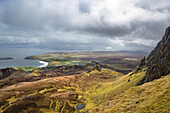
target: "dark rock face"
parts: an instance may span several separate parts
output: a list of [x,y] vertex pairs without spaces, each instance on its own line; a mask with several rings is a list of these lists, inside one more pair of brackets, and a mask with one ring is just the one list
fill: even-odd
[[89,64],[93,66],[93,68],[92,68],[87,72],[89,73],[94,70],[98,70],[100,72],[102,69],[102,64],[101,66],[98,62],[94,61],[91,61],[91,64]]
[[0,79],[1,79],[5,78],[9,76],[14,72],[16,72],[16,70],[12,68],[6,68],[4,69],[0,69]]
[[25,81],[24,77],[28,74],[28,73],[20,69],[18,70],[16,70],[12,68],[6,68],[4,69],[0,69],[0,88],[4,87],[5,86],[11,85],[16,83]]
[[154,49],[149,55],[146,60],[147,60],[147,64],[146,64],[148,68],[146,74],[142,80],[137,84],[140,85],[144,83],[152,81],[152,80],[160,78],[161,76],[165,76],[170,73],[170,25],[166,30],[165,34],[162,39],[157,45]]

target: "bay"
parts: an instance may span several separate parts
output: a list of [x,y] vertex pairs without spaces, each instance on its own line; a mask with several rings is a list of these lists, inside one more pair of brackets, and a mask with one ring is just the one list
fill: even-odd
[[34,55],[38,55],[50,52],[55,52],[55,50],[44,49],[30,48],[0,48],[0,58],[7,57],[11,57],[15,59],[9,60],[0,60],[0,68],[15,67],[20,67],[18,66],[27,67],[44,67],[48,65],[48,63],[37,60],[24,59],[25,57]]

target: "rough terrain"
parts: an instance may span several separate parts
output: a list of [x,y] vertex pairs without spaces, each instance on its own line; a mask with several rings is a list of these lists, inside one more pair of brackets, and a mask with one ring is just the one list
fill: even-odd
[[35,70],[28,72],[26,72],[20,69],[18,70],[12,68],[2,69],[0,71],[0,112],[3,113],[71,113],[77,112],[86,113],[153,113],[166,113],[170,112],[170,93],[169,54],[170,50],[169,49],[170,27],[168,27],[162,39],[148,57],[145,57],[141,60],[139,65],[131,72],[125,75],[102,64],[94,61],[85,65],[68,65],[56,67],[51,69],[41,70]]

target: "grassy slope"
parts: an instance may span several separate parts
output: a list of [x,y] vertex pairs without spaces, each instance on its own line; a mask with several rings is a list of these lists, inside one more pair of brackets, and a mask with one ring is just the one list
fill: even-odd
[[[147,83],[144,84],[139,86],[135,86],[136,80],[138,79],[130,81],[129,83],[127,82],[126,81],[128,77],[128,75],[125,76],[114,82],[116,86],[112,88],[112,91],[109,91],[111,92],[107,94],[109,98],[111,95],[113,98],[111,99],[106,97],[106,101],[100,105],[95,108],[92,109],[88,112],[97,112],[104,113],[102,112],[115,113],[134,113],[134,112],[138,113],[142,113],[146,112],[151,113],[155,112],[158,113],[168,113],[166,112],[170,111],[170,96],[169,98],[170,92],[170,74],[160,79]],[[108,86],[104,88],[105,90],[105,88],[109,89],[109,86],[111,89],[111,86],[108,85]],[[143,71],[142,73],[138,73],[137,76],[141,74],[142,75]],[[122,82],[121,84],[121,81],[124,81],[124,83]],[[140,79],[142,78],[140,77],[139,77]],[[117,92],[117,96],[116,94]]]
[[[130,73],[126,75],[122,76],[122,74],[116,72],[108,69],[103,68],[101,72],[95,70],[89,73],[83,73],[78,75],[65,77],[57,77],[45,79],[33,82],[29,82],[21,83],[11,86],[7,87],[6,89],[0,90],[0,104],[2,105],[0,108],[2,111],[7,108],[12,110],[17,107],[17,103],[23,103],[27,105],[25,101],[21,99],[27,97],[28,100],[34,103],[39,106],[45,106],[40,108],[31,106],[27,108],[23,111],[28,112],[32,111],[36,112],[40,111],[45,113],[62,112],[78,112],[73,109],[78,105],[82,103],[86,104],[86,108],[79,111],[95,112],[94,113],[98,112],[105,113],[103,112],[116,113],[130,113],[137,112],[135,113],[150,112],[166,112],[170,111],[169,105],[170,85],[170,75],[165,76],[160,79],[144,84],[140,86],[136,86],[137,82],[142,79],[146,72],[146,67],[136,73],[132,74]],[[77,95],[79,97],[74,97]]]
[[[0,89],[0,112],[8,113],[13,111],[18,112],[38,112],[40,111],[45,113],[50,112],[71,112],[75,111],[76,104],[77,105],[81,103],[94,103],[94,105],[98,104],[98,102],[97,101],[89,100],[89,97],[91,97],[91,95],[87,95],[85,92],[97,85],[107,82],[110,83],[110,82],[115,80],[119,77],[123,75],[121,74],[116,72],[108,69],[103,68],[101,72],[99,72],[95,70],[90,73],[83,73],[79,75],[70,76],[64,77],[57,77],[49,78],[32,82],[24,82],[9,86],[2,89]],[[35,76],[37,76],[35,70],[34,72]]]
[[[31,94],[34,93],[33,97],[35,95],[36,95],[40,98],[47,98],[47,100],[42,99],[44,100],[41,101],[46,101],[49,105],[44,104],[44,102],[40,103],[45,106],[50,106],[50,103],[55,103],[55,107],[57,107],[57,105],[60,105],[60,109],[56,108],[41,108],[42,113],[43,112],[50,112],[57,111],[61,111],[61,108],[67,112],[68,108],[63,108],[64,104],[70,104],[67,106],[70,106],[74,108],[77,104],[81,103],[85,103],[86,104],[86,108],[80,111],[87,111],[104,103],[110,100],[114,99],[115,96],[125,91],[131,87],[136,85],[137,82],[143,77],[145,73],[144,69],[140,72],[131,76],[127,75],[123,76],[119,73],[108,69],[103,68],[101,72],[99,72],[95,70],[89,73],[83,73],[79,75],[74,76],[70,78],[60,77],[51,78],[33,82],[19,84],[20,87],[18,88],[14,86],[13,90],[24,92],[23,91],[26,93],[18,93],[18,95],[6,92],[5,90],[0,93],[4,94],[2,93],[8,93],[4,95],[3,94],[2,101],[6,101],[5,104],[2,109],[7,105],[8,108],[12,105],[10,103],[15,103],[15,101],[24,97],[26,97]],[[78,99],[73,102],[68,99],[71,97],[67,97],[67,93],[74,93],[78,94]],[[57,97],[54,99],[50,99],[52,94],[53,95],[65,95],[66,97],[65,99],[61,99]],[[35,103],[39,103],[39,100],[35,99]],[[31,108],[26,110],[28,111],[31,109],[36,110],[38,110],[31,107]],[[34,71],[33,74],[37,74]],[[105,109],[105,106],[103,106],[103,109]],[[9,99],[9,103],[6,103],[8,101]],[[59,80],[62,79],[62,81]],[[50,82],[45,82],[48,81]],[[8,89],[11,87],[7,88]],[[20,95],[22,96],[17,96]]]
[[170,74],[166,76],[152,82],[146,83],[140,86],[133,87],[126,91],[124,95],[121,97],[119,97],[119,98],[115,105],[109,110],[107,112],[111,113],[116,112],[132,112],[141,113],[148,112],[153,113],[151,112],[164,113],[170,111],[170,80]]
[[21,69],[27,72],[37,70],[43,70],[43,68],[35,67],[16,67],[13,69],[19,70],[17,69]]
[[[136,74],[134,74],[130,76],[131,73],[128,74],[124,76],[120,77],[118,77],[115,81],[103,82],[99,84],[97,84],[91,87],[87,90],[86,91],[87,96],[85,97],[90,101],[86,102],[86,108],[81,111],[88,111],[96,107],[95,112],[98,112],[98,108],[97,106],[106,102],[107,104],[107,101],[115,99],[116,96],[121,94],[132,87],[136,85],[138,81],[140,81],[145,74],[145,69],[144,69],[142,70]],[[107,109],[105,105],[100,108]]]

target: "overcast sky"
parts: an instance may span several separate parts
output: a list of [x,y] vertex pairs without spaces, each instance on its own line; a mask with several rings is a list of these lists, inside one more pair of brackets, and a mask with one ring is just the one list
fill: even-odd
[[151,50],[163,36],[165,29],[170,23],[170,0],[0,0],[0,45],[6,45],[24,43],[39,44],[49,44],[54,45],[54,48],[67,49],[72,49],[97,50]]

